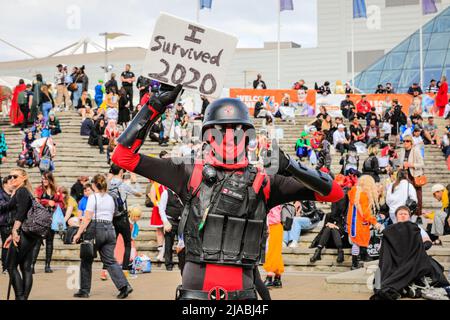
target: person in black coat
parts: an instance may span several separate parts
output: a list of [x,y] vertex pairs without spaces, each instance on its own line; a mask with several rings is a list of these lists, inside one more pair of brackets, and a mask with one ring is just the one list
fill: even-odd
[[106,125],[105,122],[104,118],[99,118],[99,119],[95,125],[95,128],[91,132],[88,143],[93,146],[98,146],[100,151],[100,155],[104,153],[104,145],[108,145],[109,141],[105,134]]
[[380,179],[379,175],[381,174],[385,174],[387,173],[387,169],[381,169],[379,165],[379,161],[377,157],[378,153],[378,145],[371,145],[368,149],[369,157],[364,161],[362,170],[362,174],[365,175],[369,175],[373,177],[375,181],[375,182],[379,183]]
[[331,213],[325,216],[324,226],[312,242],[310,248],[317,247],[314,255],[310,258],[310,262],[314,263],[318,260],[321,260],[321,252],[323,248],[334,248],[338,249],[337,262],[341,264],[344,260],[344,254],[343,247],[347,248],[351,247],[348,241],[348,236],[346,230],[346,220],[349,201],[347,194],[349,188],[343,188],[345,195],[340,201],[331,204]]
[[[12,187],[10,186],[10,182],[12,178],[11,175],[1,179],[0,192],[0,207],[8,205],[12,195]],[[0,233],[2,244],[4,243],[11,233],[10,218],[10,212],[5,210],[6,211],[0,211]],[[7,254],[7,249],[2,247],[1,252],[2,272],[5,273],[7,268],[6,260]]]
[[90,136],[95,127],[94,122],[90,116],[87,116],[85,120],[82,123],[80,129],[80,135],[83,136]]
[[256,89],[267,89],[267,87],[265,83],[262,79],[262,75],[260,74],[258,74],[257,77],[257,79],[253,81],[253,88]]

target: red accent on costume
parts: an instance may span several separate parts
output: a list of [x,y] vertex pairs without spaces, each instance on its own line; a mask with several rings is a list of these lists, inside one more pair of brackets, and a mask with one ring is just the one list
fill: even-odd
[[206,264],[205,276],[203,286],[203,291],[209,291],[213,288],[217,286],[223,287],[225,290],[230,291],[243,290],[243,272],[242,267],[230,266],[219,265],[211,264]]
[[332,185],[332,189],[328,195],[324,196],[321,195],[317,193],[315,193],[315,197],[317,201],[324,202],[336,202],[343,198],[344,197],[344,193],[342,189],[336,181],[333,181]]
[[118,166],[126,170],[133,172],[137,166],[140,160],[140,155],[133,152],[136,148],[140,146],[142,142],[141,140],[136,140],[133,145],[130,149],[119,144],[117,146],[115,149],[111,160]]
[[24,120],[24,116],[20,110],[18,103],[18,97],[19,93],[27,89],[25,84],[21,84],[16,86],[14,90],[10,108],[10,115],[9,113],[10,119],[10,123],[14,125],[18,125],[22,123]]
[[267,175],[264,171],[260,171],[258,168],[258,172],[256,176],[252,186],[256,194],[258,194],[262,185],[265,180],[267,181],[265,187],[264,185],[263,191],[266,202],[267,202],[270,196],[270,181],[267,180]]

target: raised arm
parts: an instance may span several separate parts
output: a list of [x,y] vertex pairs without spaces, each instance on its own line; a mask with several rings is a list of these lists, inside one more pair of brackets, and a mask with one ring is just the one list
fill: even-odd
[[165,111],[167,106],[174,103],[182,87],[179,85],[172,91],[153,96],[139,112],[127,128],[118,139],[118,144],[111,159],[115,164],[124,169],[136,173],[145,177],[156,181],[170,188],[177,193],[182,191],[183,183],[188,177],[184,163],[176,164],[170,159],[161,159],[149,157],[138,153],[139,150],[148,134],[151,127]]

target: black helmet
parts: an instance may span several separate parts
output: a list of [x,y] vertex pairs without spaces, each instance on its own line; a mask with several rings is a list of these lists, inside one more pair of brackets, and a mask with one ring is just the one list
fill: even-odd
[[202,133],[207,128],[211,127],[217,124],[219,125],[224,124],[239,124],[243,125],[246,129],[251,128],[255,128],[249,115],[248,108],[243,102],[238,99],[228,98],[223,98],[215,101],[208,105],[206,109],[202,129]]

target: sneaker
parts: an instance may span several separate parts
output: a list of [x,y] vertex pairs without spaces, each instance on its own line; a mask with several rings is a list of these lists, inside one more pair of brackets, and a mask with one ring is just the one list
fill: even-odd
[[107,270],[104,270],[104,268],[101,272],[100,279],[104,281],[108,280],[108,277]]
[[268,276],[267,276],[264,282],[264,285],[268,288],[273,287],[273,278]]
[[133,288],[129,285],[128,285],[123,288],[122,288],[117,296],[118,299],[124,299],[128,297],[128,295],[132,293],[133,292]]
[[274,281],[273,282],[273,287],[276,288],[282,288],[282,284],[281,277],[275,277]]
[[289,247],[288,246],[283,240],[282,245],[283,248]]
[[291,248],[297,248],[298,246],[298,242],[294,240],[292,241],[291,242],[288,247]]

